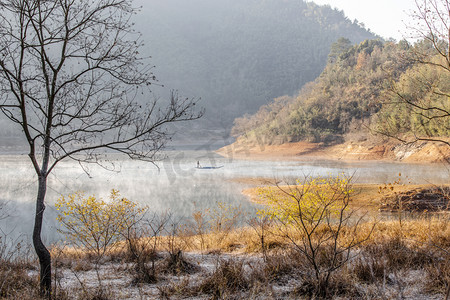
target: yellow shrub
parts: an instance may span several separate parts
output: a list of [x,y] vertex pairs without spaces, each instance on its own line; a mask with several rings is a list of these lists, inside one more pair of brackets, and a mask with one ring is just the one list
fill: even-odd
[[296,223],[300,217],[306,223],[317,223],[327,217],[337,217],[347,209],[351,194],[354,192],[350,185],[350,179],[342,175],[332,178],[324,178],[320,177],[312,179],[306,179],[302,182],[297,179],[297,185],[272,189],[263,188],[259,190],[260,196],[266,200],[268,204],[268,208],[258,211],[262,215],[267,215],[284,223]]
[[85,197],[84,192],[78,192],[58,199],[55,205],[58,212],[57,220],[61,223],[65,230],[61,230],[74,244],[85,247],[89,251],[95,252],[98,256],[102,256],[106,251],[118,241],[124,231],[135,225],[137,220],[144,214],[145,208],[138,207],[136,203],[121,197],[118,191],[113,189],[110,194],[108,201],[92,196]]

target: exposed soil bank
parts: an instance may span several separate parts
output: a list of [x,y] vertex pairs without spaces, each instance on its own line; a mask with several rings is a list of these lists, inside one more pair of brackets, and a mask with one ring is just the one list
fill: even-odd
[[450,147],[442,143],[426,142],[420,142],[413,144],[407,145],[389,141],[390,142],[376,144],[368,141],[358,142],[353,141],[331,146],[326,146],[321,143],[299,142],[276,145],[261,145],[254,143],[249,143],[239,139],[234,143],[216,151],[223,156],[241,159],[268,160],[290,160],[312,158],[316,158],[338,160],[380,160],[401,161],[411,163],[417,162],[426,163],[445,162],[450,160]]

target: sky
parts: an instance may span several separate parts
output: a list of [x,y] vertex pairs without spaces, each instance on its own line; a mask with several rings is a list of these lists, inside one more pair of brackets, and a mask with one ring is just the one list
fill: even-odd
[[336,8],[344,11],[345,15],[351,20],[357,19],[360,22],[364,23],[366,27],[376,34],[384,38],[395,38],[397,41],[403,38],[409,38],[406,24],[410,23],[411,18],[410,17],[411,12],[415,7],[415,0],[331,0],[311,0],[319,5],[328,4],[333,8]]

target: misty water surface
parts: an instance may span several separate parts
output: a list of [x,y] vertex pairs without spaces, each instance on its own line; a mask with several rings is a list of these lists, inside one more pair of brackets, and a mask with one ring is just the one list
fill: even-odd
[[[84,171],[77,162],[69,161],[61,162],[50,176],[48,181],[47,206],[43,235],[47,243],[55,241],[59,238],[54,229],[58,227],[55,210],[53,206],[58,197],[79,191],[105,198],[113,188],[119,190],[122,196],[148,206],[152,212],[171,211],[177,219],[188,219],[195,209],[214,207],[218,201],[232,205],[240,205],[245,212],[253,213],[257,205],[249,202],[240,192],[246,185],[231,179],[250,177],[261,177],[271,179],[290,179],[299,178],[305,175],[320,176],[336,175],[342,173],[354,176],[354,182],[365,183],[380,183],[391,182],[398,178],[398,173],[402,173],[403,178],[407,177],[413,183],[448,183],[449,175],[448,167],[439,164],[429,165],[380,162],[351,162],[321,160],[309,161],[261,161],[229,159],[208,151],[166,151],[167,158],[157,163],[159,169],[153,164],[128,160],[122,157],[111,157],[118,172],[112,172],[92,164]],[[22,235],[27,240],[32,230],[37,181],[27,156],[2,155],[0,163],[0,201],[7,201],[10,217],[0,222],[2,231],[12,236]],[[224,166],[218,169],[196,169],[197,161],[203,166]]]

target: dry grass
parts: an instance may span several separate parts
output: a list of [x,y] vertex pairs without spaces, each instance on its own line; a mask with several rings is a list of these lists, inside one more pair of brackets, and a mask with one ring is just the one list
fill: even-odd
[[445,258],[435,260],[432,264],[425,266],[425,275],[426,273],[425,283],[424,287],[427,292],[434,293],[441,293],[445,290],[446,295],[449,296],[450,276],[450,256],[448,252]]
[[[358,226],[350,222],[339,228],[340,242],[364,241],[351,250],[351,258],[333,272],[325,287],[320,288],[321,278],[315,278],[317,272],[298,247],[305,240],[302,231],[276,222],[248,222],[249,226],[236,228],[236,224],[239,217],[239,208],[230,208],[226,216],[220,211],[210,215],[198,213],[192,223],[174,226],[164,223],[167,227],[158,231],[141,231],[147,233],[128,237],[126,241],[117,243],[100,257],[94,252],[79,248],[53,246],[51,250],[54,275],[53,299],[75,299],[104,300],[121,298],[125,289],[130,291],[127,299],[144,298],[176,299],[187,298],[232,299],[309,299],[313,298],[368,299],[388,299],[403,296],[410,292],[409,298],[448,295],[450,283],[450,215],[447,211],[440,214],[424,214],[406,218],[402,215],[391,214],[391,220],[373,220],[368,218]],[[19,255],[6,255],[0,251],[0,299],[38,299],[38,280],[37,263],[31,259],[18,259]],[[359,208],[363,212],[375,212],[379,203],[378,185],[356,185],[351,209]],[[326,267],[335,252],[325,242],[315,256],[318,267]],[[315,229],[319,236],[338,230],[331,222],[328,227],[320,225]],[[396,187],[396,191],[400,191],[411,187]],[[69,284],[62,279],[72,278]],[[369,238],[364,238],[375,227]],[[335,260],[343,259],[336,255]]]
[[19,262],[14,262],[0,261],[0,298],[3,299],[14,298],[18,295],[29,295],[24,299],[32,299],[37,297],[38,291],[37,289],[38,285],[36,278],[28,276],[26,269],[26,265]]
[[[382,243],[398,237],[402,237],[404,243],[412,243],[432,248],[439,247],[446,249],[450,249],[450,215],[425,217],[403,221],[401,227],[398,221],[372,221],[362,224],[360,230],[361,236],[364,236],[369,229],[376,223],[376,227],[369,239],[365,243],[365,245]],[[228,252],[243,253],[241,252],[252,253],[259,252],[261,248],[259,237],[251,227],[244,227],[232,232],[220,243],[214,244],[215,239],[214,235],[210,234],[205,236],[207,243],[210,247],[206,248],[207,252],[214,250]],[[284,238],[286,234],[301,239],[296,230],[289,232],[283,231],[275,224],[267,229],[266,242],[266,247],[271,250],[285,249],[289,247],[289,242]],[[189,239],[187,251],[202,251],[196,236],[182,237],[182,239]],[[344,237],[348,234],[352,234],[351,228],[347,229],[342,230]]]
[[198,288],[198,292],[211,295],[213,299],[227,299],[239,292],[243,292],[249,290],[250,284],[244,269],[244,264],[242,261],[231,259],[226,260],[220,260],[214,272],[209,276],[203,280]]
[[[160,238],[156,252],[147,251],[141,265],[134,262],[125,243],[116,246],[101,262],[116,265],[114,272],[122,273],[129,288],[140,289],[154,286],[158,291],[158,297],[162,299],[174,299],[186,297],[208,297],[214,299],[292,299],[317,297],[311,270],[300,254],[292,249],[290,241],[286,239],[286,233],[275,224],[271,224],[265,232],[266,256],[262,256],[260,237],[251,226],[228,231],[226,237],[204,234],[201,240],[198,235],[183,235]],[[399,277],[416,271],[421,276],[413,284],[427,295],[446,295],[450,280],[450,219],[448,213],[405,220],[378,221],[370,238],[354,251],[351,260],[334,274],[330,281],[328,297],[351,299],[365,298],[370,299],[389,298],[396,293],[404,293]],[[16,262],[4,260],[0,267],[0,299],[37,299],[37,277],[29,275],[31,269],[36,275],[36,268],[32,262]],[[91,253],[70,247],[61,248],[53,247],[52,252],[56,272],[63,271],[80,275],[93,271],[96,258]],[[85,287],[75,281],[71,287],[56,286],[55,299],[115,299],[116,295],[112,287],[105,285],[101,288]],[[217,257],[217,264],[211,269],[206,269],[183,255],[185,251],[199,253],[198,257]],[[361,237],[374,225],[372,221],[360,226]],[[342,230],[344,239],[352,233],[349,227]],[[301,239],[297,230],[288,233],[294,238]],[[183,248],[171,253],[168,248],[177,245]],[[235,253],[226,258],[220,253]],[[146,274],[156,277],[145,278]]]

